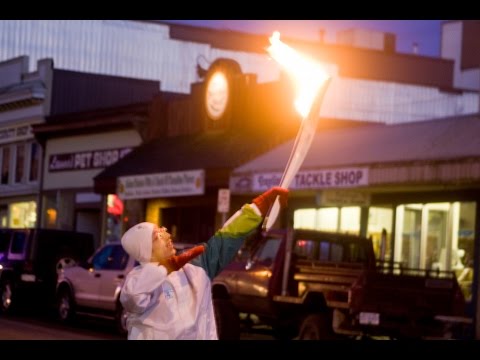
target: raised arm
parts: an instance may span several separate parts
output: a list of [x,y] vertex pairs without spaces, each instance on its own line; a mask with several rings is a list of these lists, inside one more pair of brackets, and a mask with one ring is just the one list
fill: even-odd
[[239,210],[225,223],[223,227],[212,236],[205,245],[206,249],[204,253],[191,261],[192,264],[200,266],[204,268],[211,280],[226,266],[231,262],[237,252],[241,247],[243,243],[253,232],[257,230],[263,219],[267,214],[269,209],[278,195],[280,198],[280,202],[283,207],[287,205],[288,190],[280,187],[274,187],[253,199],[252,204],[246,204]]

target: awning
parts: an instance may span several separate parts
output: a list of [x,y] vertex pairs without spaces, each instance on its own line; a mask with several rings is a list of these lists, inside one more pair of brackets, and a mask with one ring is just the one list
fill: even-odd
[[269,145],[269,140],[262,135],[233,130],[228,132],[210,132],[193,135],[159,138],[137,148],[113,165],[107,168],[94,178],[95,192],[107,194],[116,192],[117,177],[132,175],[152,174],[199,169],[204,169],[206,186],[228,186],[228,182],[231,171],[234,167],[252,159],[266,150]]
[[[321,189],[345,187],[377,186],[390,184],[434,184],[439,182],[448,183],[471,183],[480,181],[480,119],[478,115],[390,125],[373,125],[351,128],[324,130],[317,132],[315,138],[303,164],[292,184],[291,189]],[[278,185],[295,140],[290,140],[265,153],[257,158],[234,169],[230,179],[230,189],[233,194],[244,194],[262,191],[273,185]]]

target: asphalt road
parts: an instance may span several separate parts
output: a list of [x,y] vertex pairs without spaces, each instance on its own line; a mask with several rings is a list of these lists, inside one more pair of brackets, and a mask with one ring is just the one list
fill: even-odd
[[[13,315],[0,315],[0,340],[126,340],[126,336],[122,336],[116,333],[115,329],[112,322],[106,320],[89,317],[85,317],[79,318],[77,322],[71,325],[65,325],[60,323],[49,315],[44,313],[22,313]],[[268,329],[259,328],[242,332],[241,340],[269,340],[273,339]]]

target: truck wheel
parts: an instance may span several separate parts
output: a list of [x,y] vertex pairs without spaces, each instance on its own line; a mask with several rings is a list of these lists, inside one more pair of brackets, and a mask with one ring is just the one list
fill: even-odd
[[115,316],[115,320],[117,332],[122,335],[127,335],[128,331],[127,326],[127,313],[126,311],[119,301],[118,300]]
[[217,332],[219,340],[240,340],[240,322],[239,315],[230,300],[224,299],[214,299],[213,302],[215,314],[215,319],[217,328]]
[[65,322],[71,322],[74,318],[75,314],[74,303],[72,295],[69,289],[64,288],[59,291],[57,299],[57,313],[60,321]]
[[304,320],[301,326],[299,336],[299,340],[321,340],[334,339],[335,335],[333,331],[331,322],[327,313],[322,313],[320,314],[312,314],[307,316]]
[[13,293],[12,288],[13,290],[12,283],[7,279],[3,280],[0,284],[0,294],[1,298],[0,305],[0,312],[2,313],[6,313],[10,311],[12,307],[12,301]]

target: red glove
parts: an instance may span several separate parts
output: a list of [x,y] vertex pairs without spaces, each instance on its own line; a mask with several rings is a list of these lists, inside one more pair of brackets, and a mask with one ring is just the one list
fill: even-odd
[[287,203],[289,190],[278,186],[276,186],[271,188],[265,192],[254,199],[253,198],[253,203],[257,206],[263,216],[266,216],[268,211],[273,204],[277,196],[279,196],[280,203],[281,207],[286,207]]
[[176,271],[183,267],[189,261],[203,253],[205,251],[205,247],[203,245],[199,245],[185,251],[181,254],[178,256],[172,256],[172,257],[168,259],[169,266],[172,271]]

